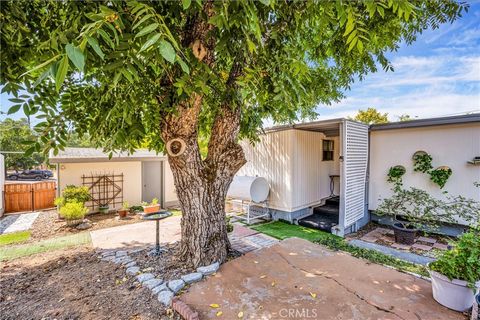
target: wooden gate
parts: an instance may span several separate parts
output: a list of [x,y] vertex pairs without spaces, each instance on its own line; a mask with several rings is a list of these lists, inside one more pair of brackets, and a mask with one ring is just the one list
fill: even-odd
[[56,182],[52,181],[41,181],[43,182],[27,183],[21,183],[5,184],[5,213],[13,212],[32,211],[54,207],[54,201],[56,194]]

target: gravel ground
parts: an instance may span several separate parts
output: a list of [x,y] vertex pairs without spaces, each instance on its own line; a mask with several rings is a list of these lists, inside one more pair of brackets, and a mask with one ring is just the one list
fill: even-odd
[[52,252],[16,260],[12,262],[0,265],[2,276],[0,280],[0,319],[180,319],[178,315],[171,310],[164,309],[151,292],[134,281],[133,277],[126,277],[124,268],[108,262],[103,262],[98,259],[98,254],[87,247],[82,247],[66,252]]

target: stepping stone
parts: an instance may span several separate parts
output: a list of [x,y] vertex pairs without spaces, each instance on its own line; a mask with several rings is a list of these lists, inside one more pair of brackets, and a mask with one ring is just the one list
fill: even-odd
[[123,251],[124,250],[120,251],[117,251],[116,253],[116,257],[128,256],[127,255],[127,251]]
[[428,237],[424,237],[422,236],[418,238],[417,241],[420,241],[433,244],[437,242],[437,240],[433,238]]
[[142,283],[154,278],[154,275],[150,273],[144,273],[137,275],[136,278],[140,283]]
[[373,231],[381,234],[387,234],[390,230],[391,229],[383,228],[377,228]]
[[113,251],[104,251],[106,252],[102,252],[101,255],[102,258],[110,257],[115,255],[115,252]]
[[168,288],[166,283],[162,283],[164,284],[161,284],[157,286],[152,289],[152,294],[157,295],[162,291],[168,290],[169,292],[170,290]]
[[409,245],[402,244],[398,243],[393,243],[391,246],[394,248],[404,250],[410,250],[411,246]]
[[199,272],[194,272],[196,273],[192,273],[182,276],[181,278],[185,283],[190,284],[194,282],[200,281],[202,279],[203,275],[203,274]]
[[110,256],[103,258],[100,260],[110,262],[114,262],[117,258],[114,257],[116,256]]
[[136,266],[136,262],[134,261],[132,261],[126,264],[125,265],[126,268],[128,268]]
[[412,245],[412,248],[417,249],[423,250],[425,251],[429,251],[433,248],[430,246],[416,243]]
[[137,275],[137,274],[140,270],[140,268],[136,266],[132,266],[134,267],[130,267],[126,269],[126,273],[129,275]]
[[162,279],[154,278],[149,280],[148,280],[142,283],[142,285],[147,287],[151,290],[156,287],[162,284],[163,282],[163,280]]
[[163,305],[168,307],[171,304],[174,293],[169,290],[163,290],[165,291],[160,291],[160,293],[158,295],[158,301],[163,304]]
[[125,264],[130,262],[133,261],[132,259],[127,256],[122,256],[120,257],[116,257],[113,262],[117,264]]
[[440,243],[436,242],[438,243],[433,244],[433,248],[439,249],[442,250],[448,250],[448,245],[447,245]]
[[203,274],[204,276],[212,274],[216,272],[219,268],[219,264],[220,263],[216,262],[212,264],[207,266],[197,268],[197,272],[199,272]]
[[180,279],[175,279],[177,280],[172,280],[168,282],[168,288],[174,292],[175,293],[176,293],[182,289],[185,285],[185,283],[184,281]]
[[135,262],[132,258],[128,257],[125,257],[121,263],[121,264],[126,266],[127,265],[133,262],[135,263]]
[[370,236],[368,236],[368,234],[364,236],[360,239],[367,242],[375,243],[378,239],[378,238]]

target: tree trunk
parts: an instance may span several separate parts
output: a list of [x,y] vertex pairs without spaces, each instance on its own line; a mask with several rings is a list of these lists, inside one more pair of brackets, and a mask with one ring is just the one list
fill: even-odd
[[218,115],[212,129],[212,137],[210,141],[208,155],[204,161],[201,157],[198,144],[198,115],[201,108],[201,97],[197,95],[191,98],[190,103],[180,107],[178,114],[166,116],[162,126],[162,137],[168,146],[169,141],[182,140],[185,144],[184,151],[174,155],[167,149],[169,163],[173,174],[176,190],[182,212],[181,229],[181,254],[185,263],[194,267],[207,265],[216,262],[223,262],[226,258],[229,246],[225,218],[225,203],[227,191],[235,173],[244,165],[245,159],[242,148],[236,141],[240,123],[240,109],[233,111],[226,107],[224,111]]

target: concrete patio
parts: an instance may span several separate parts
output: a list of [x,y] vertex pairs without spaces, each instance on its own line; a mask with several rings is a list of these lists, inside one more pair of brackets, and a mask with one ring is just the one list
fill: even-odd
[[[222,265],[219,272],[205,281],[193,285],[180,298],[200,314],[200,319],[213,319],[220,310],[222,319],[237,319],[241,311],[244,319],[422,319],[429,320],[464,319],[463,315],[443,307],[433,300],[430,283],[422,279],[356,258],[341,252],[333,252],[321,246],[296,238],[290,238],[267,248],[254,251]],[[218,304],[219,308],[213,308],[210,304]]]

